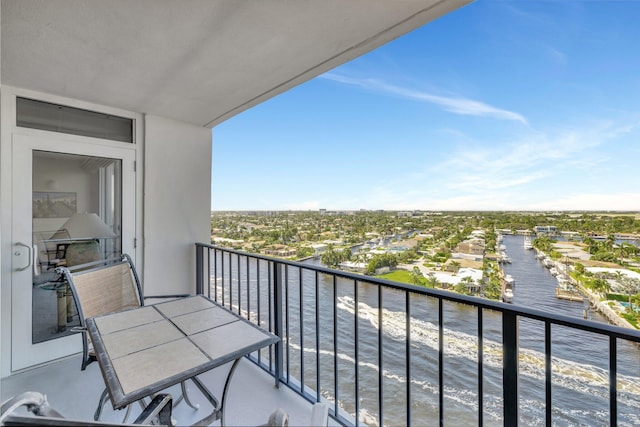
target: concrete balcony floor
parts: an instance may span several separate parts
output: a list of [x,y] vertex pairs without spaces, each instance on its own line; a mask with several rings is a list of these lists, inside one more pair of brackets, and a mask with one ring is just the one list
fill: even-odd
[[[84,372],[80,370],[81,363],[79,354],[4,378],[0,382],[0,394],[2,402],[25,391],[37,391],[46,395],[51,406],[67,418],[82,420],[92,420],[100,396],[104,388],[104,384],[97,361],[90,364]],[[312,405],[282,384],[279,389],[274,386],[274,379],[250,361],[242,359],[232,379],[225,405],[225,423],[230,426],[257,426],[266,423],[270,414],[278,408],[284,409],[289,415],[289,424],[293,426],[309,425]],[[189,425],[209,414],[212,408],[193,383],[187,381],[191,401],[200,405],[199,410],[194,410],[182,402],[173,409],[173,417],[179,426]],[[203,382],[219,400],[230,363],[199,376]],[[125,410],[115,411],[108,402],[104,407],[101,421],[114,422],[122,422]],[[127,422],[132,422],[140,412],[139,405],[134,404]],[[176,398],[181,394],[179,385],[168,389],[169,393]],[[220,419],[211,425],[220,425]]]

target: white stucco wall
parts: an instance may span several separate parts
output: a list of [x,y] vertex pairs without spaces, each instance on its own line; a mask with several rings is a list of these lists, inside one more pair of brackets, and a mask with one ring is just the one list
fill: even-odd
[[210,237],[211,185],[211,168],[212,138],[211,129],[195,126],[169,119],[148,115],[145,119],[145,142],[143,236],[144,241],[143,254],[144,261],[143,282],[145,295],[157,295],[195,292],[195,242],[209,243]]

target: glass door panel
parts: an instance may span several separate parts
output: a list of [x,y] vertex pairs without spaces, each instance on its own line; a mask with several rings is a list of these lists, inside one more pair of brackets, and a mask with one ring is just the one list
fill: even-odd
[[108,158],[33,150],[32,185],[33,189],[32,210],[33,249],[34,257],[32,303],[32,344],[71,334],[70,327],[79,325],[77,313],[68,286],[55,270],[58,266],[71,266],[107,258],[121,253],[121,190],[122,172],[121,160]]

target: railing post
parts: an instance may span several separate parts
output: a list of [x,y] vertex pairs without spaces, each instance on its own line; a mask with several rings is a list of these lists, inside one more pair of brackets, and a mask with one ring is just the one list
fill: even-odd
[[282,318],[283,314],[282,297],[282,288],[283,284],[282,279],[282,264],[278,262],[274,262],[274,332],[274,334],[281,338],[275,345],[275,384],[278,388],[282,377],[283,365],[283,335]]
[[204,288],[203,267],[203,261],[204,247],[196,243],[196,294],[200,295],[204,293]]
[[506,427],[514,427],[518,425],[518,333],[517,316],[514,312],[505,311],[502,316],[503,322],[502,328],[503,338],[503,382],[504,406],[503,410],[504,414],[504,420],[503,425]]
[[617,396],[617,342],[615,336],[609,336],[609,389],[610,397],[609,395],[610,403],[610,425],[617,425],[617,415],[618,411]]

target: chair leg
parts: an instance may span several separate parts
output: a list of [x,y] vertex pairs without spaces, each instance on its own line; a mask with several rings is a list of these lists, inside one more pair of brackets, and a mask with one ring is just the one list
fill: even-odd
[[94,421],[99,421],[99,419],[101,415],[102,409],[108,398],[108,393],[106,388],[105,388],[101,395],[100,400],[99,398],[98,406],[94,414]]
[[187,392],[188,390],[186,386],[186,384],[183,380],[181,383],[182,396],[183,396],[185,401],[188,406],[195,410],[199,409],[199,405],[197,404],[194,405],[190,400]]
[[127,406],[126,411],[124,417],[122,421],[123,424],[126,424],[127,422],[127,420],[130,414],[132,405],[131,404]]
[[[106,388],[103,391],[99,400],[98,406],[94,414],[94,421],[99,421],[102,411],[103,407],[109,399],[108,392]],[[122,421],[123,425],[126,423],[131,411],[131,405],[128,405],[126,409],[124,417]]]

